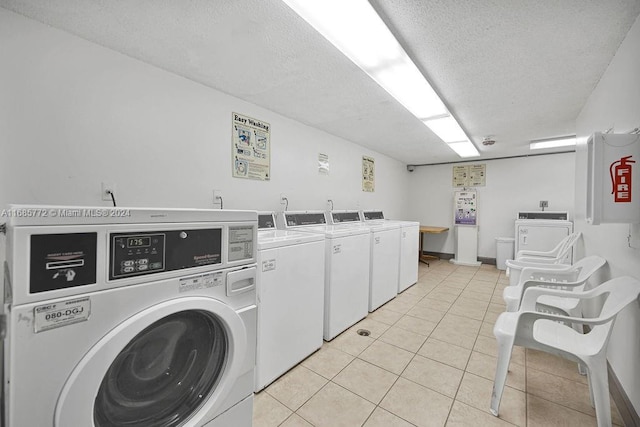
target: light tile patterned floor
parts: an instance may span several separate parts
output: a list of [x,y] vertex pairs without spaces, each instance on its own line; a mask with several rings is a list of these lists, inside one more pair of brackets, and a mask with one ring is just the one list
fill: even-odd
[[[498,418],[491,416],[489,409],[497,352],[492,330],[496,318],[505,308],[501,294],[509,279],[492,265],[484,265],[479,268],[453,265],[443,260],[420,266],[419,282],[330,342],[257,395],[254,406],[254,427],[288,426],[344,427],[445,426],[596,426],[595,413],[590,405],[587,378],[579,375],[575,363],[537,351],[515,348]],[[372,334],[367,337],[358,335],[357,329],[368,329]],[[613,423],[622,424],[615,407]]]

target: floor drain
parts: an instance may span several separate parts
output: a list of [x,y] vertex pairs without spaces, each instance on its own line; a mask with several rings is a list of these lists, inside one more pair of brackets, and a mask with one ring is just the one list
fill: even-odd
[[364,336],[368,336],[370,335],[370,331],[365,329],[358,329],[357,332],[358,335]]

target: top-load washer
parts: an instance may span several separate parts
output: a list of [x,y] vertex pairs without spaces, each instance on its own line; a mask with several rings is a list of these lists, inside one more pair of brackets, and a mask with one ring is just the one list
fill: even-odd
[[400,225],[392,222],[382,222],[366,223],[361,221],[359,211],[332,211],[328,213],[331,222],[336,225],[365,228],[370,231],[370,258],[369,297],[368,310],[372,312],[385,303],[396,297],[398,293],[400,252],[400,238],[401,232]]
[[6,337],[4,343],[4,425],[10,427],[35,426],[75,427],[152,426],[208,427],[251,426],[256,342],[255,244],[258,213],[245,211],[99,208],[36,206],[11,206],[7,232],[5,292]]
[[325,243],[324,235],[276,229],[275,215],[270,212],[258,214],[257,288],[258,308],[258,330],[255,391],[259,391],[321,347],[323,342]]
[[[569,220],[569,212],[541,211],[523,211],[518,213],[518,218],[515,222],[515,255],[520,250],[545,251],[551,250],[563,239],[573,232],[573,222]],[[566,259],[566,263],[572,263],[572,249]]]
[[325,240],[324,317],[324,339],[328,341],[365,317],[368,312],[369,286],[370,239],[369,229],[327,225],[325,213],[320,211],[290,211],[277,214],[278,228],[284,229],[319,234],[323,236]]
[[369,210],[367,211],[361,211],[361,218],[366,224],[377,222],[385,221],[399,224],[401,228],[400,243],[400,256],[399,271],[398,294],[416,283],[418,279],[418,271],[420,223],[415,221],[388,220],[384,218],[383,210]]

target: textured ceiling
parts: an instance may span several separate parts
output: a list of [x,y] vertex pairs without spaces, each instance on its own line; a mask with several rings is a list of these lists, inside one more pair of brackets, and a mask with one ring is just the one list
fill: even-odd
[[[461,160],[445,144],[305,22],[278,0],[0,0],[1,6],[167,70],[385,154],[409,164],[426,164]],[[529,154],[528,140],[575,133],[575,119],[640,11],[640,0],[372,0],[373,5],[452,111],[485,158]],[[484,136],[491,136],[498,142],[490,148],[480,144]]]

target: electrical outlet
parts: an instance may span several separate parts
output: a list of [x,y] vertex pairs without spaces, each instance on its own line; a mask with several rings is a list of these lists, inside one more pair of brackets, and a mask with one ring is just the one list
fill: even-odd
[[102,191],[101,192],[103,201],[112,201],[112,198],[110,193],[116,194],[116,186],[114,183],[106,182],[102,182],[101,187]]
[[213,193],[213,204],[221,204],[222,202],[222,196],[223,198],[222,191],[220,190],[215,190],[214,188]]
[[540,208],[547,208],[548,206],[548,201],[544,200],[541,200],[539,204]]

